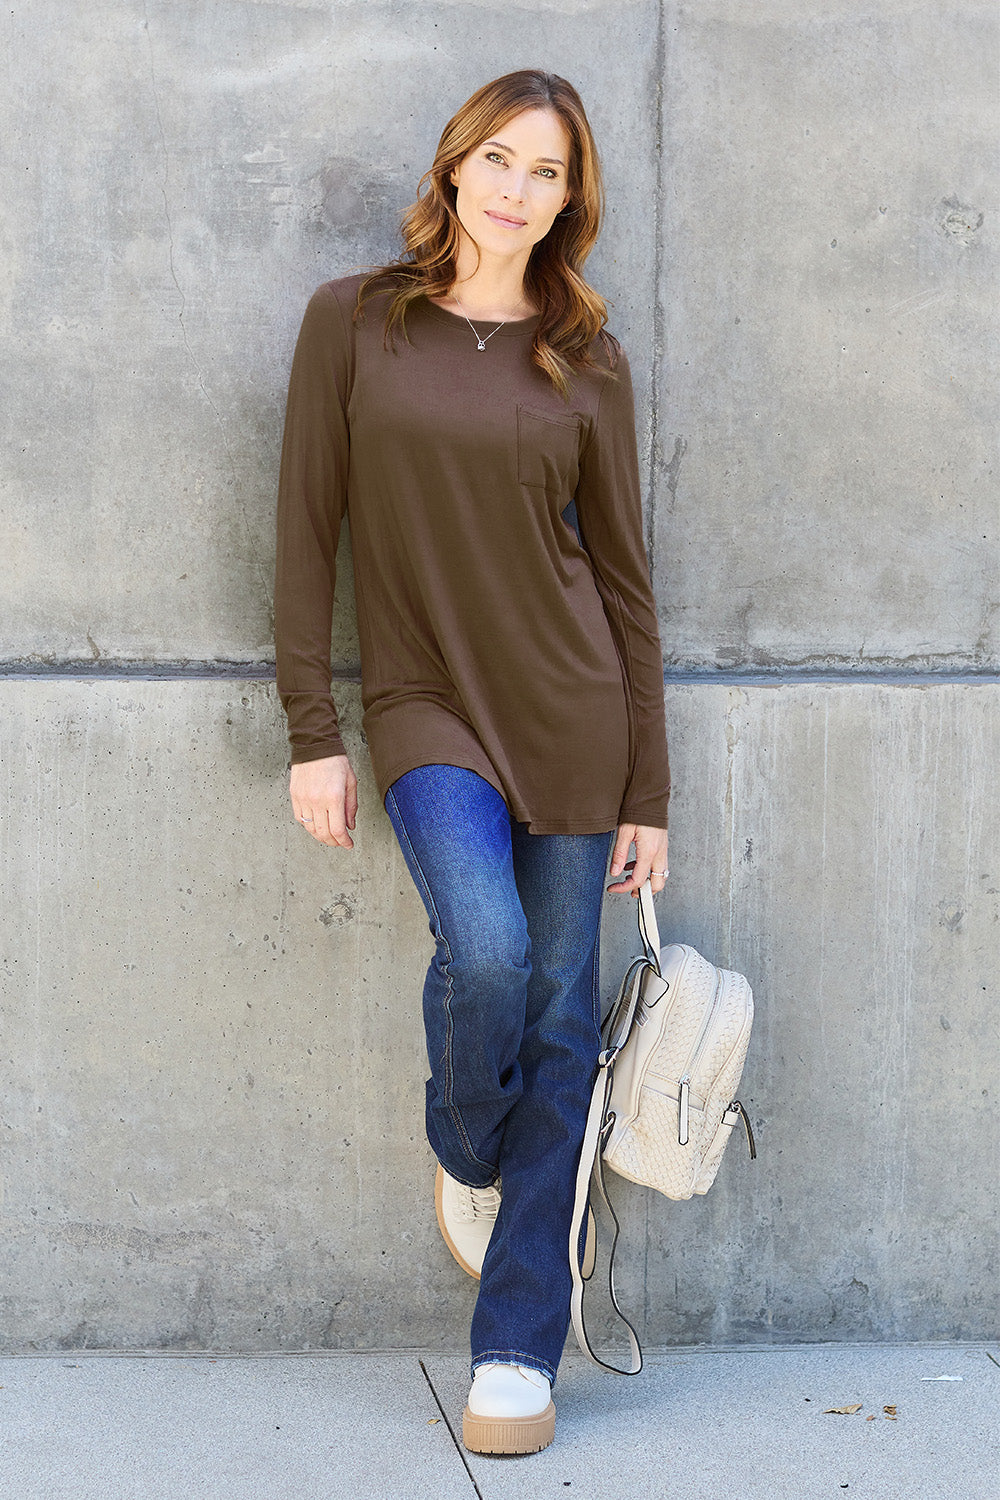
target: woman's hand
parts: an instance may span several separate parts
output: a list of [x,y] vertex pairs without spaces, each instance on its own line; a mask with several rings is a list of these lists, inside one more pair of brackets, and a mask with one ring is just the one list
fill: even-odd
[[357,779],[346,754],[291,765],[290,794],[296,820],[318,841],[327,845],[351,849],[355,846],[348,830],[354,830],[358,804]]
[[[639,890],[649,876],[653,893],[657,893],[664,888],[668,871],[668,830],[630,824],[619,825],[613,851],[610,872],[612,876],[622,876],[620,880],[607,887],[609,893],[638,895]],[[632,844],[636,847],[634,860],[626,862]]]

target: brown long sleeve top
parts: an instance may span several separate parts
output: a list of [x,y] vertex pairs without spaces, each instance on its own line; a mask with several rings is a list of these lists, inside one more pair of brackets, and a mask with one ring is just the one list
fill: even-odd
[[293,763],[344,753],[331,688],[330,648],[337,542],[345,512],[351,529],[361,652],[363,723],[380,796],[402,774],[422,764],[446,763],[474,770],[501,792],[513,816],[536,833],[602,833],[625,821],[665,828],[669,788],[660,642],[643,538],[631,379],[624,353],[611,377],[601,341],[594,342],[601,368],[573,374],[567,401],[529,359],[537,317],[504,325],[478,324],[484,352],[466,321],[422,298],[407,313],[407,334],[384,346],[384,301],[377,295],[353,323],[360,274],[321,285],[308,304],[293,359],[280,472],[275,603],[278,690],[288,718]]

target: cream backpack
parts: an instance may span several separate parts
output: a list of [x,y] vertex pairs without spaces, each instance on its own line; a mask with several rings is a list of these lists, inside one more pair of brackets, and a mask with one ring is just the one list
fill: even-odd
[[[743,1122],[752,1159],[757,1154],[749,1119],[736,1095],[747,1052],[753,1015],[752,988],[742,975],[716,967],[688,945],[671,944],[661,948],[649,881],[640,891],[638,918],[643,951],[628,967],[616,1001],[602,1028],[604,1041],[581,1154],[570,1243],[573,1324],[581,1349],[603,1368],[633,1375],[642,1368],[639,1340],[617,1303],[613,1272],[619,1225],[604,1188],[603,1166],[679,1201],[709,1191],[735,1124]],[[591,1183],[615,1223],[609,1267],[610,1299],[629,1332],[633,1367],[621,1371],[599,1359],[590,1347],[583,1320],[584,1279],[580,1264],[580,1233]]]

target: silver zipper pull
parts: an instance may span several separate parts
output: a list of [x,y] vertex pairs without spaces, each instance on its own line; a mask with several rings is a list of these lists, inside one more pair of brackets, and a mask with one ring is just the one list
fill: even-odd
[[688,1144],[689,1134],[689,1104],[690,1082],[689,1077],[685,1076],[680,1082],[678,1128],[678,1144],[683,1145]]

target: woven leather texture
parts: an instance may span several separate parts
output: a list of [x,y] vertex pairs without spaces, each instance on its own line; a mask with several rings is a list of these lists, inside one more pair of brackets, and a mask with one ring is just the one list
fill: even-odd
[[[606,1164],[625,1178],[653,1187],[676,1201],[706,1192],[714,1179],[734,1123],[723,1119],[736,1094],[748,1047],[753,1014],[751,986],[742,975],[717,968],[688,945],[673,944],[661,950],[660,965],[665,987],[651,970],[644,976],[641,1000],[629,1039],[615,1064],[609,1109],[615,1119],[603,1153]],[[688,1076],[687,1144],[679,1143],[681,1079]]]

